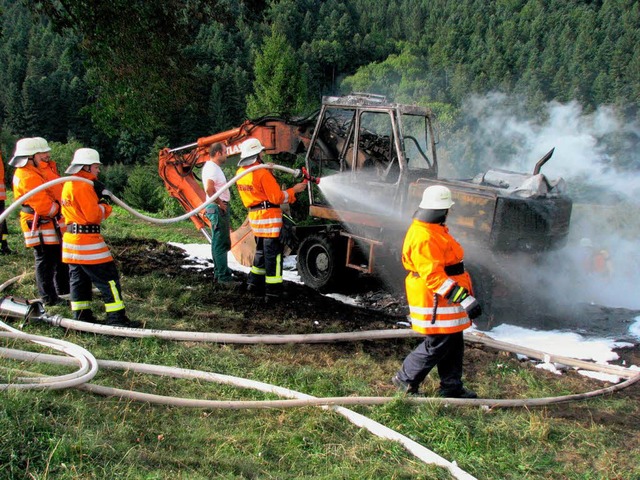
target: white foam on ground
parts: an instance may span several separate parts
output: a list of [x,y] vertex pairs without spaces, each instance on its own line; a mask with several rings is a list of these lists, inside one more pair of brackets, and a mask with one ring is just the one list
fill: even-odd
[[[592,361],[603,364],[620,358],[612,349],[634,346],[626,342],[619,342],[606,338],[586,338],[576,333],[552,330],[548,331],[540,331],[506,324],[502,324],[487,332],[482,332],[497,340],[502,341],[552,354],[573,358]],[[211,260],[211,248],[209,244],[186,244],[171,242],[170,244],[185,250],[190,260],[198,264],[189,268],[206,268],[214,266]],[[294,255],[286,256],[283,265],[283,280],[302,283],[296,269],[296,260]],[[578,370],[584,375],[604,381],[615,382],[618,377],[594,372]],[[248,273],[251,268],[240,265],[229,251],[228,259],[229,267],[234,270]],[[640,339],[640,316],[634,319],[634,323],[629,328],[630,336]],[[357,305],[356,301],[349,297],[338,294],[329,294],[330,297],[348,304]],[[563,373],[554,365],[543,362],[538,366],[559,374]]]

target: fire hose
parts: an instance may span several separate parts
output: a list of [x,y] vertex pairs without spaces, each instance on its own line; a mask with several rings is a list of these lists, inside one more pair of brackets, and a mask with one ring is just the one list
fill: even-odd
[[[188,219],[198,213],[216,200],[223,192],[227,190],[241,178],[248,174],[260,169],[280,170],[291,174],[295,177],[302,175],[304,180],[316,183],[320,180],[312,177],[305,171],[299,169],[295,169],[271,163],[267,163],[248,168],[241,173],[236,175],[223,186],[213,195],[200,205],[192,210],[180,216],[164,219],[159,219],[142,214],[131,207],[115,196],[113,193],[106,189],[102,193],[109,196],[116,204],[120,206],[133,215],[148,222],[158,224],[169,224],[179,222]],[[6,219],[9,215],[26,201],[34,195],[54,185],[70,181],[83,182],[92,185],[95,183],[90,180],[75,176],[69,176],[55,179],[45,183],[32,190],[15,201],[0,215],[0,223]]]
[[[155,338],[180,341],[233,344],[290,344],[303,343],[307,344],[390,339],[420,338],[420,334],[410,329],[395,329],[329,333],[303,334],[240,334],[209,332],[199,332],[130,328],[90,323],[47,314],[38,302],[20,302],[11,297],[6,297],[0,303],[0,314],[33,322],[40,321],[67,329],[78,331],[133,338]],[[603,365],[545,352],[495,340],[487,336],[465,332],[465,340],[500,350],[544,361],[562,364],[571,367],[613,375],[627,379],[626,381],[612,386],[581,394],[535,399],[461,399],[439,398],[408,398],[412,403],[445,403],[453,405],[470,405],[492,407],[525,407],[546,405],[584,399],[617,391],[626,388],[640,380],[640,371],[613,365]],[[343,401],[348,403],[353,402],[355,397],[332,399],[333,404]],[[374,397],[377,404],[392,400],[388,397]]]
[[[77,374],[63,388],[68,386],[105,396],[112,396],[150,403],[194,408],[225,409],[286,408],[309,406],[328,408],[346,417],[350,422],[371,432],[379,437],[399,442],[411,453],[423,462],[447,468],[454,477],[460,479],[473,479],[474,477],[447,460],[416,442],[383,425],[344,407],[343,405],[379,405],[396,401],[398,397],[338,397],[318,398],[270,384],[214,373],[165,366],[103,360],[98,360],[96,365],[108,369],[124,369],[142,373],[169,376],[175,378],[192,378],[254,389],[279,395],[290,400],[240,401],[216,401],[163,396],[119,389],[86,383],[96,374],[97,366],[83,377]],[[413,397],[406,397],[405,401],[413,404],[434,403],[453,405],[496,407],[531,407],[580,400],[610,393],[629,387],[640,380],[640,373],[622,367],[598,365],[574,359],[544,353],[472,334],[464,336],[467,340],[511,352],[517,352],[548,361],[560,362],[571,366],[618,375],[628,379],[618,384],[586,393],[535,399],[509,400],[501,399],[456,399]],[[369,339],[382,338],[402,338],[419,335],[410,330],[392,330],[389,337],[389,331],[347,332],[343,334],[313,334],[313,341],[343,341],[347,338]],[[203,332],[200,341],[209,341],[217,335],[222,335],[226,344],[236,339],[241,343],[248,343],[249,339],[262,341],[250,343],[285,343],[304,342],[304,336],[292,335],[264,335],[220,334]],[[73,359],[57,356],[0,348],[0,356],[17,359],[67,365],[75,363]],[[146,330],[117,327],[99,326],[103,332],[123,336],[130,334],[152,336],[173,337],[169,331]],[[26,310],[20,311],[16,308],[8,310],[5,299],[0,305],[0,310],[12,316],[23,314],[33,319],[46,321],[49,317],[34,304],[28,304]],[[66,328],[81,327],[84,322],[54,317],[57,324]],[[50,380],[45,386],[45,382],[34,382],[33,388],[51,388],[62,383],[58,380]]]

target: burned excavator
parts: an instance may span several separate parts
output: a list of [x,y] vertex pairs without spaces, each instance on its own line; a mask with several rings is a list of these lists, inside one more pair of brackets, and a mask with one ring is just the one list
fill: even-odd
[[[350,95],[324,97],[319,112],[300,121],[269,117],[246,121],[238,128],[198,139],[196,143],[161,151],[159,155],[159,172],[169,192],[188,212],[202,203],[206,197],[195,172],[208,160],[208,147],[215,142],[224,142],[229,156],[239,153],[239,144],[250,136],[259,139],[271,156],[283,153],[304,156],[305,170],[322,181],[308,183],[309,217],[316,220],[309,225],[294,225],[290,248],[297,256],[298,271],[304,283],[314,289],[327,290],[335,287],[355,273],[373,274],[384,273],[399,267],[403,236],[425,188],[433,184],[445,185],[452,190],[455,204],[446,223],[468,253],[464,263],[484,277],[481,283],[486,306],[500,283],[491,267],[497,264],[506,265],[515,257],[535,258],[566,245],[573,201],[564,193],[564,180],[551,181],[539,172],[554,150],[539,160],[531,174],[492,170],[470,179],[447,179],[439,177],[433,112],[426,107],[393,103],[379,95],[355,93]],[[253,240],[247,222],[232,234],[233,252],[237,260],[246,265],[251,263]],[[209,225],[205,215],[192,216],[193,223],[209,238]],[[391,283],[402,288],[397,276]]]

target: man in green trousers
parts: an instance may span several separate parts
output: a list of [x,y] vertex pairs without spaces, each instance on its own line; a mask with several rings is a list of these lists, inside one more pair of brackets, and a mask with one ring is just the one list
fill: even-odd
[[[229,207],[230,193],[228,189],[223,191],[214,202],[206,207],[205,213],[211,224],[211,232],[212,236],[211,245],[212,257],[214,264],[214,271],[215,281],[219,284],[231,287],[238,286],[240,282],[234,279],[228,266],[227,255],[231,247],[230,232],[230,214]],[[221,167],[225,164],[227,157],[224,145],[220,143],[215,143],[210,148],[209,155],[210,159],[204,165],[202,171],[202,183],[208,199],[215,195],[227,182],[225,175]]]

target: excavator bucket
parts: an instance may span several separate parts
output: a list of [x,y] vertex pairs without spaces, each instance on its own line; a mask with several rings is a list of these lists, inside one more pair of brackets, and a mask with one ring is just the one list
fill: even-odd
[[255,252],[255,240],[247,217],[241,226],[237,229],[231,232],[231,251],[235,259],[243,266],[250,267],[252,264]]

